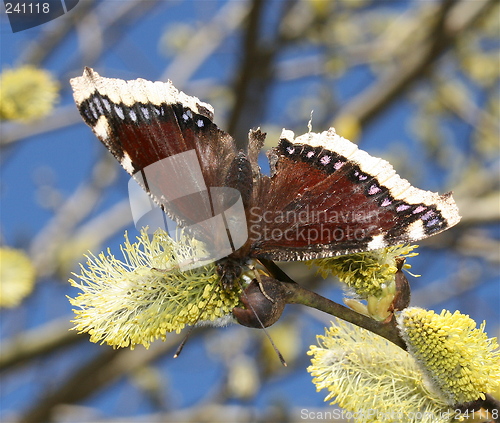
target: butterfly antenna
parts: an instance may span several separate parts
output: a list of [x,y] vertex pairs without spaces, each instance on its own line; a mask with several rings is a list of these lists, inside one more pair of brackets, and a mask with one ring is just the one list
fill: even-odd
[[[281,363],[284,367],[287,367],[287,364],[284,358],[272,339],[264,325],[255,310],[251,303],[249,298],[246,293],[241,284],[241,282],[239,282],[243,295],[247,298],[249,307],[251,309],[269,341],[277,355]],[[257,272],[256,269],[255,272]]]
[[[183,349],[186,343],[194,328],[194,325],[190,327],[186,335],[178,347],[173,357],[173,358],[177,358],[179,356]],[[199,320],[199,316],[197,320],[197,321]],[[195,325],[197,323],[196,321]]]

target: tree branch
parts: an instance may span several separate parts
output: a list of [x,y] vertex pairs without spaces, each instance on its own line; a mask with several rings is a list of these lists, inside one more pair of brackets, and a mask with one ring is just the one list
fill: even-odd
[[430,30],[432,35],[428,40],[426,44],[409,52],[406,58],[402,60],[399,66],[380,78],[380,81],[364,91],[341,109],[341,116],[354,117],[362,127],[369,123],[399,97],[402,92],[408,89],[425,74],[428,69],[436,63],[438,59],[447,49],[451,47],[460,34],[472,26],[485,14],[495,6],[497,0],[487,0],[474,2],[463,0],[459,3],[444,1],[440,14],[441,18],[437,20],[437,24]]
[[148,350],[144,349],[133,350],[123,349],[113,349],[109,347],[104,347],[99,355],[75,370],[70,377],[53,391],[49,392],[44,396],[29,410],[19,419],[19,423],[46,422],[51,420],[53,410],[58,405],[64,403],[75,403],[84,399],[94,392],[111,384],[124,375],[129,374],[159,358],[176,345],[179,341],[179,335],[172,334],[167,341],[155,343]]
[[285,301],[290,304],[292,303],[305,305],[319,310],[358,326],[370,331],[385,338],[406,351],[406,345],[403,339],[400,337],[394,316],[387,322],[381,322],[356,312],[347,307],[337,303],[303,287],[295,282],[272,261],[263,259],[258,259],[284,287],[286,291],[285,297]]
[[23,364],[35,358],[38,358],[53,351],[78,342],[84,339],[75,331],[71,331],[72,324],[68,315],[58,320],[53,321],[41,327],[37,327],[31,330],[23,332],[11,339],[2,341],[2,349],[0,357],[0,371],[6,370],[14,366]]

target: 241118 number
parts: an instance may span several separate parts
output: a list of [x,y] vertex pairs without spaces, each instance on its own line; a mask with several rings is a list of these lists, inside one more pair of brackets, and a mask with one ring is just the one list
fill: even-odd
[[37,3],[6,3],[6,13],[33,14],[33,13],[38,14],[41,12],[44,13],[50,13],[50,3],[44,3],[43,4]]

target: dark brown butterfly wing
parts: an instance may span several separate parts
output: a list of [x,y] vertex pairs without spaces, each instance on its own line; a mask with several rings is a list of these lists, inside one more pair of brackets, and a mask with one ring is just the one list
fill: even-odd
[[[291,131],[284,130],[278,146],[269,153],[271,177],[262,175],[257,164],[257,156],[265,138],[261,131],[250,131],[248,152],[237,152],[233,139],[214,124],[212,107],[179,91],[169,82],[153,82],[142,80],[126,81],[101,77],[87,67],[82,77],[71,80],[77,105],[85,121],[124,167],[168,214],[184,225],[197,224],[203,239],[212,241],[213,229],[203,221],[225,210],[227,204],[215,204],[208,191],[214,187],[233,187],[242,194],[247,220],[233,222],[229,232],[241,231],[241,237],[250,236],[243,249],[233,255],[241,259],[247,256],[277,260],[303,260],[340,255],[416,241],[445,230],[459,221],[458,210],[450,194],[441,195],[415,188],[398,176],[388,162],[371,156],[335,133],[333,129],[319,134],[309,133],[295,139]],[[171,158],[178,160],[173,167],[164,161]],[[231,224],[226,218],[223,225]]]
[[[204,221],[214,216],[214,210],[209,197],[209,187],[224,187],[229,165],[237,155],[234,140],[213,123],[213,110],[211,106],[179,91],[169,82],[153,82],[140,79],[129,81],[102,77],[90,68],[86,68],[82,76],[71,80],[75,101],[81,114],[96,135],[118,160],[124,169],[140,183],[158,205],[162,206],[169,215],[185,226],[197,224],[199,232],[204,230]],[[164,160],[171,157],[175,162]]]
[[352,143],[337,135],[333,129],[319,134],[309,133],[295,139],[291,131],[283,131],[279,145],[269,153],[272,166],[271,178],[262,181],[257,191],[253,208],[250,212],[249,234],[252,239],[252,256],[278,260],[303,260],[333,256],[380,248],[419,240],[442,231],[459,221],[458,210],[450,194],[441,195],[412,187],[407,181],[399,177],[388,162],[371,156]]

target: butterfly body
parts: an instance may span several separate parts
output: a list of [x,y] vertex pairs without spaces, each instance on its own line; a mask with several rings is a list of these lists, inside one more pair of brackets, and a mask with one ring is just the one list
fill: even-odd
[[[228,287],[238,278],[249,259],[264,259],[280,261],[317,259],[370,250],[419,240],[438,233],[459,222],[458,210],[450,194],[441,195],[416,188],[398,176],[390,164],[361,150],[354,144],[336,134],[333,128],[321,133],[310,132],[296,138],[291,130],[283,130],[278,145],[269,151],[270,175],[261,174],[258,158],[266,135],[259,130],[250,130],[247,151],[238,150],[233,139],[213,124],[213,107],[179,91],[169,82],[152,82],[141,79],[130,81],[102,77],[90,68],[86,68],[82,77],[71,79],[75,101],[84,120],[125,169],[176,222],[191,228],[196,224],[197,237],[217,248],[222,245],[231,245],[226,255],[217,259],[217,268],[223,284]],[[214,234],[209,224],[211,217],[222,215],[226,230]],[[244,214],[226,212],[241,202]],[[174,169],[161,163],[172,158],[178,161]],[[216,188],[223,189],[215,196]],[[196,166],[191,165],[194,156]]]

